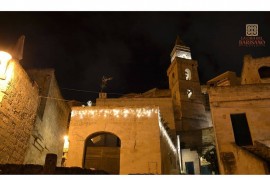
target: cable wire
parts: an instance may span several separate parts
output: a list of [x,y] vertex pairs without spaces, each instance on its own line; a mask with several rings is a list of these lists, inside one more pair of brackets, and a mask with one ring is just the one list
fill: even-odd
[[[85,92],[90,93],[94,93],[99,94],[100,92],[95,91],[83,90],[79,89],[65,88],[61,88],[61,89],[73,91]],[[125,95],[121,93],[106,93],[108,94],[112,94],[121,95]]]

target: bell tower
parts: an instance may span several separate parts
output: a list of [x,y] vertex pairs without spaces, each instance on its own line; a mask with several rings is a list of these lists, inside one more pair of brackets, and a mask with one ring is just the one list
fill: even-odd
[[175,120],[176,130],[177,134],[182,134],[182,132],[189,132],[194,130],[198,130],[209,126],[205,114],[205,108],[203,102],[200,83],[197,69],[198,65],[197,61],[192,59],[190,48],[184,44],[178,35],[174,47],[170,55],[171,57],[171,63],[167,71],[167,75],[169,79],[169,87],[171,91],[174,107]]

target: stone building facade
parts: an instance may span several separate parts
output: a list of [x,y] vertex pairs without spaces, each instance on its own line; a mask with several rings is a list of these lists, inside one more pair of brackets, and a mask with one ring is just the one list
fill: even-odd
[[39,164],[43,165],[45,161],[45,155],[48,153],[54,153],[58,155],[58,165],[61,166],[61,161],[64,141],[63,136],[67,134],[67,125],[70,112],[70,108],[62,97],[55,78],[53,70],[32,70],[27,73],[22,67],[17,60],[11,59],[7,65],[4,76],[1,76],[0,81],[0,142],[0,164],[4,164],[8,163],[13,164]]
[[38,85],[39,89],[40,101],[34,126],[32,133],[24,162],[26,164],[44,164],[45,160],[46,154],[53,153],[57,155],[57,165],[61,166],[62,157],[64,142],[64,137],[68,132],[68,123],[70,117],[70,113],[71,109],[67,103],[63,98],[59,89],[55,76],[54,69],[33,69],[28,71],[27,71],[32,80],[34,80]]
[[[177,169],[176,159],[177,161],[176,149],[165,129],[161,121],[160,112],[158,106],[127,106],[123,107],[115,106],[97,106],[93,107],[72,107],[72,116],[69,131],[69,149],[67,157],[66,166],[70,167],[74,166],[97,169],[101,168],[111,174],[170,174],[173,169]],[[118,146],[113,146],[113,138],[108,146],[97,146],[102,140],[102,136],[91,136],[97,134],[101,134],[111,133],[119,139]],[[92,146],[87,146],[90,137]]]
[[39,103],[39,95],[38,88],[37,84],[32,81],[24,70],[16,60],[11,60],[8,64],[5,74],[6,76],[4,79],[0,78],[0,86],[1,90],[0,95],[0,158],[0,164],[11,163],[18,164],[22,164],[24,161],[26,151],[27,151],[29,139],[31,135],[33,128]]
[[[220,174],[269,174],[270,165],[270,125],[269,121],[270,111],[270,57],[256,58],[245,55],[241,77],[237,77],[235,72],[228,71],[208,81],[206,86],[200,84],[198,73],[198,62],[192,59],[190,49],[178,37],[171,54],[171,63],[167,71],[169,82],[169,89],[162,90],[155,88],[140,94],[127,94],[119,98],[107,98],[106,93],[102,93],[93,107],[78,106],[77,102],[68,102],[77,106],[72,107],[72,112],[67,102],[63,99],[57,83],[53,69],[36,69],[25,72],[17,60],[13,59],[7,63],[5,68],[1,62],[0,86],[0,164],[12,163],[17,164],[44,164],[46,154],[51,153],[58,155],[57,166],[63,165],[73,167],[93,168],[107,171],[111,174],[200,174],[203,165],[208,164],[201,156],[211,148],[216,147]],[[64,137],[68,132],[69,138],[69,148],[64,142]],[[65,149],[65,162],[62,161],[63,145]]]
[[209,111],[205,97],[206,90],[203,94],[203,88],[200,83],[198,72],[198,65],[197,61],[192,59],[190,48],[183,43],[179,37],[177,37],[175,45],[171,53],[171,63],[167,71],[167,75],[169,80],[169,87],[173,104],[175,123],[175,128],[176,134],[180,136],[181,145],[183,158],[181,164],[182,169],[185,173],[192,174],[200,174],[200,164],[199,160],[203,153],[208,149],[214,146],[214,140],[210,130],[212,127],[211,119]]
[[262,58],[253,58],[250,56],[245,56],[243,66],[241,78],[237,77],[234,72],[227,72],[209,81],[208,80],[210,104],[216,139],[217,152],[219,165],[220,174],[269,174],[270,150],[270,120],[269,122],[270,111],[270,57]]
[[[98,121],[96,117],[87,117],[82,119],[81,122],[87,121],[93,118],[92,122],[82,127],[76,127],[79,122],[77,115],[72,117],[69,131],[70,147],[67,158],[66,166],[77,166],[89,168],[83,162],[84,148],[88,142],[87,138],[91,133],[95,133],[94,129],[99,129],[100,132],[107,132],[106,128],[110,127],[109,133],[116,135],[122,142],[122,138],[126,139],[128,137],[129,143],[134,144],[135,140],[127,129],[131,129],[136,134],[145,134],[145,137],[140,137],[139,142],[143,140],[145,143],[141,142],[141,146],[136,146],[135,151],[131,146],[120,148],[120,174],[141,173],[168,174],[175,172],[179,173],[200,174],[201,163],[200,158],[205,151],[214,145],[214,141],[210,113],[205,96],[206,90],[200,84],[197,68],[198,64],[195,60],[192,60],[190,50],[178,37],[171,55],[171,64],[167,72],[169,80],[169,89],[162,90],[155,88],[140,94],[131,93],[118,98],[107,98],[106,93],[100,94],[100,98],[96,100],[96,108],[100,111],[105,111],[106,108],[112,108],[118,111],[124,108],[128,107],[132,109],[154,106],[158,107],[160,115],[167,126],[166,131],[173,145],[159,138],[162,133],[162,128],[158,127],[158,118],[156,117],[150,121],[156,124],[147,124],[148,119],[133,119],[144,125],[137,129],[138,125],[126,120],[121,119],[126,125],[119,124],[111,117],[103,117],[105,122]],[[127,158],[128,152],[132,151],[134,155],[129,154],[130,156],[134,156],[140,159],[143,157],[150,157],[142,161],[136,162],[133,157]],[[169,147],[173,147],[177,149],[176,155],[164,148],[164,144]],[[81,107],[74,107],[72,113],[79,110],[81,113],[85,110]],[[153,164],[149,165],[150,162],[156,162],[156,171],[151,171]],[[123,132],[113,130],[127,126]],[[156,159],[151,159],[154,155]],[[104,126],[104,122],[108,124]],[[154,138],[151,136],[158,136]],[[80,149],[76,151],[79,146]]]

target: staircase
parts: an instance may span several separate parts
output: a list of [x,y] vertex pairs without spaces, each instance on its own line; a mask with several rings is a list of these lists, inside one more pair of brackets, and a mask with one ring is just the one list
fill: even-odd
[[261,140],[259,141],[254,141],[254,145],[246,146],[242,146],[243,148],[252,153],[260,157],[269,163],[270,163],[270,140]]

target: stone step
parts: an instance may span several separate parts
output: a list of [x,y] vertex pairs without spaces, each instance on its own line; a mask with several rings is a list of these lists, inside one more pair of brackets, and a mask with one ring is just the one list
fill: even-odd
[[270,162],[270,145],[269,140],[265,140],[263,141],[255,141],[253,147],[252,145],[250,146],[242,146],[243,148],[252,153],[256,155],[269,162]]

